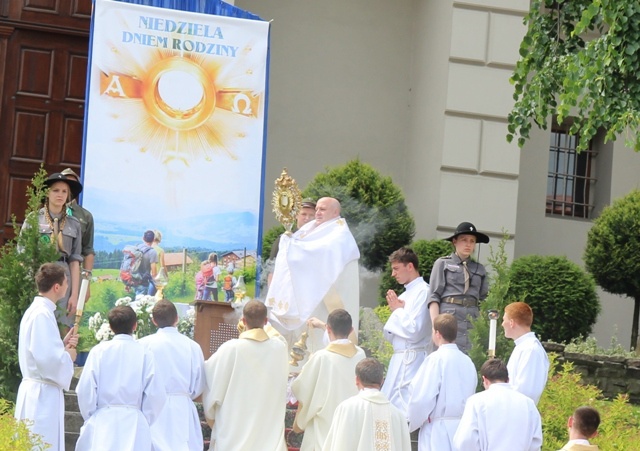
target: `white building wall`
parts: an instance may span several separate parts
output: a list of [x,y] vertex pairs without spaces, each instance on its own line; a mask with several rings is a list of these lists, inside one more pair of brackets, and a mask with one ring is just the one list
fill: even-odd
[[[271,184],[284,166],[304,187],[318,171],[358,157],[392,178],[404,189],[408,205],[416,220],[416,238],[446,237],[461,221],[470,221],[490,235],[494,244],[501,238],[504,229],[511,237],[506,250],[512,258],[528,254],[565,255],[580,264],[591,222],[545,216],[546,181],[549,139],[549,132],[535,132],[523,150],[505,141],[507,113],[511,110],[513,89],[508,80],[518,58],[518,48],[526,27],[521,22],[529,7],[529,0],[236,0],[236,5],[272,21],[270,90],[264,224],[267,229],[276,223],[270,210]],[[604,148],[598,164],[597,202],[603,206],[638,186],[639,157],[619,142]],[[594,331],[601,343],[607,344],[616,325],[624,345],[630,336],[632,301],[602,294],[603,312]],[[377,279],[365,278],[362,305],[375,305]],[[483,248],[481,261],[490,254]]]
[[273,183],[284,166],[303,188],[319,172],[330,166],[341,165],[357,157],[400,182],[405,175],[403,156],[408,144],[409,100],[410,34],[411,0],[236,0],[236,6],[254,13],[271,22],[271,55],[264,222],[266,229],[277,223],[269,208]]

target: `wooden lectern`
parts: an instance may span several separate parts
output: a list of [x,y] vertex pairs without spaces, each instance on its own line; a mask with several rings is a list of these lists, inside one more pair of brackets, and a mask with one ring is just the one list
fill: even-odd
[[223,343],[231,339],[238,338],[239,334],[237,328],[238,321],[233,308],[229,303],[212,301],[196,300],[194,303],[196,312],[194,336],[195,341],[200,345],[206,361]]

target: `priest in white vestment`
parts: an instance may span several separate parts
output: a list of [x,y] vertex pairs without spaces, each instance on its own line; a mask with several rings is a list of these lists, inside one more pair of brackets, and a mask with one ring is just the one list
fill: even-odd
[[158,375],[153,355],[131,336],[137,325],[137,316],[130,306],[117,306],[110,311],[108,316],[110,326],[115,335],[112,340],[98,344],[90,352],[76,388],[79,407],[85,422],[81,429],[75,451],[95,451],[150,450],[152,445],[150,427],[158,417],[165,403],[166,397],[165,389]]
[[459,425],[453,440],[455,449],[461,451],[537,451],[541,449],[542,443],[541,417],[533,401],[528,397],[514,390],[508,383],[508,373],[506,365],[500,359],[491,359],[484,363],[481,369],[482,380],[485,391],[473,395],[468,399]]
[[356,367],[356,384],[360,391],[357,395],[342,402],[336,409],[329,433],[323,447],[323,451],[407,451],[411,449],[410,436],[405,415],[392,405],[380,390],[383,378],[384,366],[374,358],[367,358],[360,361]]
[[331,341],[326,348],[314,353],[292,384],[292,390],[298,402],[298,409],[294,423],[294,431],[299,432],[305,431],[300,451],[321,451],[332,421],[334,412],[339,403],[351,397],[357,395],[358,391],[354,378],[356,364],[366,357],[365,352],[360,348],[354,345],[348,338],[353,329],[351,316],[345,309],[337,309],[329,314],[326,325],[326,331]]
[[158,328],[157,333],[142,338],[139,342],[154,355],[158,376],[162,382],[167,395],[167,400],[157,419],[151,426],[153,451],[167,451],[194,450],[202,448],[203,441],[202,428],[197,410],[193,401],[203,393],[205,383],[203,350],[196,342],[177,331],[178,315],[175,305],[167,300],[158,300],[152,309],[153,322]]
[[286,344],[279,337],[269,337],[264,329],[267,319],[267,310],[264,304],[256,300],[251,300],[244,307],[242,320],[245,330],[238,338],[225,342],[205,363],[206,384],[203,397],[203,405],[205,416],[212,425],[210,451],[243,451],[254,450],[285,451],[284,419],[286,403],[288,372],[288,357]]
[[[270,308],[269,317],[270,322],[287,340],[291,346],[306,328],[306,322],[310,317],[326,318],[330,312],[338,308],[342,308],[348,311],[354,320],[355,336],[351,339],[356,343],[357,330],[359,317],[359,278],[358,261],[360,254],[355,240],[345,220],[340,217],[340,204],[336,199],[324,197],[318,201],[316,207],[316,219],[306,224],[292,236],[282,235],[281,237],[272,280],[267,295],[265,303]],[[308,345],[312,351],[323,349],[322,333],[311,329]]]
[[414,431],[420,428],[418,451],[454,451],[453,439],[462,415],[467,398],[475,393],[477,384],[477,375],[475,367],[470,358],[459,349],[455,342],[457,335],[457,319],[451,314],[445,313],[438,316],[433,322],[433,333],[432,340],[439,348],[427,357],[412,382],[410,399],[408,407],[409,430]]
[[404,247],[392,253],[389,259],[392,270],[392,276],[401,284],[405,285],[405,291],[399,296],[392,290],[387,290],[386,299],[392,313],[384,326],[383,330],[385,339],[391,343],[394,349],[382,390],[394,406],[401,410],[406,415],[409,398],[409,387],[427,354],[427,347],[430,343],[432,326],[427,301],[429,294],[429,286],[420,275],[418,271],[419,263],[418,256],[410,249]]
[[537,404],[541,396],[547,381],[549,368],[549,362],[547,354],[539,340],[531,330],[533,319],[533,312],[529,305],[523,302],[515,302],[506,306],[502,324],[506,337],[514,340],[515,347],[509,359],[507,366],[509,373],[509,380],[512,387],[530,398]]
[[73,362],[76,357],[75,348],[78,342],[78,336],[72,328],[62,341],[55,317],[56,302],[65,297],[68,287],[68,281],[63,267],[55,263],[46,263],[40,267],[35,277],[36,284],[39,292],[23,316],[19,327],[18,350],[19,365],[23,379],[19,386],[14,414],[16,419],[31,421],[29,428],[32,433],[41,435],[44,443],[48,443],[53,451],[65,451],[64,431],[64,404],[63,389],[68,391],[73,375]]

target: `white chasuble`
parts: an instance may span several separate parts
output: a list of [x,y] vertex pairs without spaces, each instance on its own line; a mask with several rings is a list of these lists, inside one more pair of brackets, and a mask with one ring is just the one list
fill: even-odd
[[322,451],[409,451],[411,448],[409,432],[405,416],[396,408],[387,399],[379,390],[369,389],[363,389],[357,395],[341,403],[336,409],[330,430]]
[[338,339],[331,343],[324,349],[314,353],[303,368],[301,374],[292,382],[292,390],[299,403],[295,421],[297,428],[305,431],[300,451],[308,451],[321,450],[329,430],[335,409],[343,401],[358,394],[358,390],[355,383],[355,368],[358,362],[366,357],[365,352],[345,339],[337,343]]
[[255,450],[286,451],[284,428],[288,367],[287,347],[279,337],[270,338],[262,328],[244,331],[238,339],[226,341],[205,363],[206,384],[203,396],[203,407],[207,419],[213,421],[210,450],[219,451],[242,451]]

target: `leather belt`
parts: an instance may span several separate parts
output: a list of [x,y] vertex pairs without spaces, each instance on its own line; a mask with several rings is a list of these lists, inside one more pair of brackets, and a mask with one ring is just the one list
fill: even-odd
[[478,303],[477,299],[471,296],[463,295],[458,295],[454,296],[450,296],[443,298],[441,302],[468,307],[477,307]]

